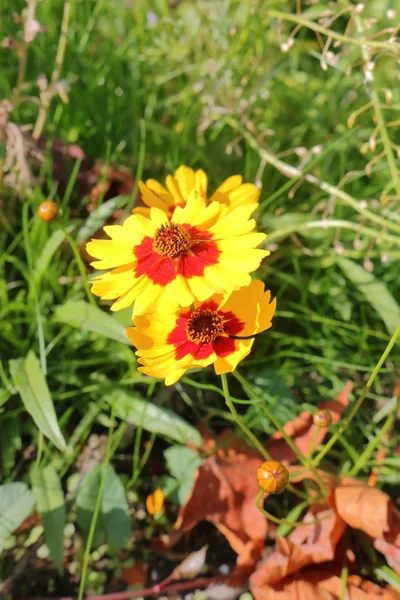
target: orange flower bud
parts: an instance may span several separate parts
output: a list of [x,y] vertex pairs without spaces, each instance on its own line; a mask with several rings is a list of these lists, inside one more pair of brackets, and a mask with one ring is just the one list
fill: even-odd
[[316,412],[313,416],[313,421],[315,426],[322,428],[328,427],[332,422],[332,415],[329,410],[324,409]]
[[59,209],[56,203],[52,201],[46,201],[41,203],[38,209],[38,214],[41,219],[48,222],[53,220],[57,217],[59,213]]
[[281,462],[272,460],[270,461],[265,461],[257,470],[257,479],[259,487],[266,493],[275,494],[279,494],[286,488],[289,478],[289,472]]
[[163,491],[158,487],[154,492],[148,495],[146,499],[146,507],[149,514],[153,516],[161,512],[164,504],[164,495]]

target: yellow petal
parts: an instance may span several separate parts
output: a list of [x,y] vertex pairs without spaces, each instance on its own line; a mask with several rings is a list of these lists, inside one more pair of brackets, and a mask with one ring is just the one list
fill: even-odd
[[195,175],[194,170],[184,165],[182,165],[175,171],[174,176],[180,190],[181,195],[183,200],[187,200],[188,196],[195,188]]

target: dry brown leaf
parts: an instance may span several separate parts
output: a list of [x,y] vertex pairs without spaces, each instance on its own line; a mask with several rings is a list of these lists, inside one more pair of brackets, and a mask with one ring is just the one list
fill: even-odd
[[[226,538],[235,552],[240,555],[246,551],[246,544],[253,540],[264,540],[267,532],[267,521],[255,505],[255,499],[259,491],[256,479],[256,471],[262,461],[256,453],[245,446],[239,438],[232,438],[229,442],[229,447],[219,449],[216,453],[209,456],[199,468],[197,472],[192,492],[185,506],[181,509],[174,529],[182,533],[189,531],[201,521],[206,520],[214,524]],[[232,436],[232,432],[225,432],[221,435],[220,441]],[[207,446],[211,447],[212,441],[208,435]]]
[[141,588],[146,586],[147,574],[148,568],[148,564],[140,561],[136,561],[133,565],[129,567],[122,567],[122,578],[129,586],[133,586]]
[[[287,423],[284,427],[285,431],[291,438],[304,456],[308,454],[309,448],[315,432],[317,428],[313,423],[313,419],[312,414],[308,411],[303,411],[300,415]],[[297,457],[291,448],[288,446],[281,433],[278,430],[271,438],[265,447],[274,459],[287,464],[297,461]],[[349,395],[352,389],[352,382],[348,381],[343,389],[334,400],[322,403],[317,407],[321,410],[324,409],[329,410],[332,416],[332,424],[336,424],[340,419],[349,402]],[[328,428],[320,428],[315,443],[316,448],[323,440],[328,431]]]
[[356,529],[362,530],[369,536],[375,538],[382,538],[394,527],[400,528],[400,514],[396,509],[390,497],[381,490],[367,486],[353,480],[344,480],[344,485],[339,485],[335,490],[335,501],[338,513],[348,525]]
[[385,558],[388,564],[396,573],[400,573],[400,531],[394,542],[389,542],[383,538],[377,539],[374,542],[374,547],[385,556]]
[[[255,600],[337,600],[341,597],[342,583],[340,575],[341,566],[335,563],[330,565],[305,569],[298,574],[287,577],[282,581],[271,584],[263,584],[252,577],[250,581],[250,588]],[[363,580],[355,575],[350,575],[347,582],[347,588],[344,598],[346,600],[399,600],[400,596],[397,591],[387,588],[382,588],[367,580]]]
[[[400,600],[400,594],[391,588],[382,588],[370,581],[364,580],[360,577],[356,575],[350,575],[348,578],[347,587],[347,591],[345,596],[345,600]],[[324,579],[318,584],[320,588],[333,594],[333,598],[339,598],[341,590],[342,582],[339,574],[336,574]]]
[[193,579],[199,574],[205,563],[208,546],[209,545],[205,545],[198,551],[193,552],[186,557],[174,570],[171,577],[175,580],[184,579]]
[[[261,587],[267,584],[274,584],[299,571],[306,566],[333,560],[337,545],[340,540],[346,526],[343,520],[331,509],[326,509],[315,514],[310,511],[304,518],[305,525],[295,528],[287,538],[277,538],[277,548],[257,570],[250,579],[256,586]],[[307,524],[307,521],[312,521],[321,520],[317,523]]]

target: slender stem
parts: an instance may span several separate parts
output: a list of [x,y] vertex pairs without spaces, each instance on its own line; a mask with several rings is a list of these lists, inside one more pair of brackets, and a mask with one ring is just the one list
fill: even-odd
[[38,446],[36,459],[35,463],[37,468],[39,466],[43,455],[44,447],[44,434],[39,429],[38,436]]
[[266,10],[268,16],[297,23],[312,30],[323,34],[333,39],[339,40],[340,42],[352,44],[358,46],[362,46],[366,45],[373,48],[390,49],[397,52],[399,49],[399,44],[390,42],[383,42],[365,39],[355,38],[340,34],[333,30],[324,27],[312,21],[306,19],[296,14],[292,14],[274,10]]
[[[264,509],[261,505],[261,501],[264,495],[264,491],[260,490],[256,498],[255,503],[258,509],[266,518],[279,525],[288,525],[292,527],[306,526],[316,524],[321,522],[325,520],[331,516],[330,514],[320,519],[316,519],[311,521],[290,521],[278,518],[272,515]],[[310,505],[315,502],[316,502],[316,498],[312,498],[306,503]]]
[[[328,494],[328,490],[316,468],[305,458],[295,443],[287,433],[281,423],[275,417],[268,407],[264,403],[260,403],[261,408],[271,422],[281,434],[287,444],[292,450],[302,465],[309,468],[313,473],[322,493],[326,496]],[[241,384],[249,396],[255,398],[260,398],[258,393],[254,389],[247,381],[247,380],[236,371],[234,375]]]
[[146,124],[144,119],[140,119],[140,140],[139,155],[137,167],[134,184],[130,199],[125,209],[125,215],[131,212],[135,203],[138,190],[138,186],[143,174],[145,156],[146,142]]
[[250,430],[245,424],[237,412],[234,406],[230,396],[228,384],[226,374],[221,374],[221,378],[222,386],[225,398],[226,404],[233,416],[236,422],[248,438],[252,441],[253,445],[257,448],[263,457],[267,460],[273,460],[271,456],[254,434]]
[[[230,395],[226,374],[221,374],[222,385],[226,403],[230,411],[236,422],[248,438],[259,451],[266,460],[274,460],[258,439],[245,424],[237,412]],[[300,498],[307,500],[308,496],[298,490],[290,484],[288,484],[287,489]]]
[[97,303],[90,290],[87,278],[86,268],[84,264],[81,256],[78,249],[77,245],[64,226],[60,224],[60,228],[63,232],[70,246],[76,260],[82,281],[87,297],[89,301],[93,306],[97,306]]
[[312,456],[315,448],[315,444],[320,431],[320,427],[316,426],[310,445],[307,457],[307,465],[310,466],[312,465]]
[[399,173],[396,164],[391,142],[388,134],[380,105],[378,94],[374,88],[371,92],[371,96],[376,119],[378,127],[382,140],[394,188],[395,189],[399,200],[400,198],[400,186]]
[[[225,117],[224,122],[228,125],[237,130],[255,151],[270,164],[287,177],[298,179],[303,179],[320,189],[337,198],[347,205],[351,207],[364,217],[389,230],[400,233],[400,225],[396,224],[392,220],[388,220],[363,207],[358,200],[337,187],[319,179],[315,176],[304,172],[297,168],[290,165],[279,159],[271,152],[260,146],[254,135],[243,127],[234,119],[230,117]],[[326,226],[329,227],[330,220],[325,220]],[[348,221],[340,221],[342,227]],[[371,229],[365,228],[368,232],[374,232]],[[396,238],[393,237],[391,241],[396,242]],[[356,228],[358,224],[353,224]]]
[[359,457],[357,461],[352,468],[349,473],[349,477],[356,477],[360,470],[362,470],[366,465],[372,454],[378,446],[381,440],[391,429],[396,419],[397,413],[399,406],[399,397],[391,412],[388,416],[382,428],[376,436],[370,441],[365,449]]
[[113,431],[114,423],[114,406],[111,407],[111,423],[109,428],[107,448],[102,470],[101,479],[94,510],[92,518],[84,555],[82,571],[78,596],[78,600],[82,600],[85,589],[87,572],[91,549],[95,532],[96,526],[100,512],[106,477],[109,463],[111,458],[112,450]]
[[46,346],[45,342],[42,316],[40,311],[39,296],[35,279],[33,275],[34,270],[32,249],[31,244],[28,220],[29,203],[25,201],[23,208],[22,220],[23,236],[29,276],[29,288],[32,294],[37,326],[41,370],[46,377],[47,371]]
[[318,466],[322,459],[334,445],[350,424],[356,414],[361,406],[365,398],[376,378],[380,369],[396,342],[400,334],[400,325],[399,325],[392,336],[386,348],[374,369],[363,390],[360,397],[354,406],[350,413],[341,426],[325,445],[313,461],[314,468]]
[[48,88],[41,95],[41,104],[32,135],[33,139],[36,140],[40,137],[43,130],[52,98],[56,92],[55,91],[55,86],[59,79],[65,55],[70,17],[71,9],[71,5],[70,0],[65,0],[63,15],[61,26],[61,31],[58,45],[55,63],[50,82]]
[[294,233],[300,233],[314,229],[324,229],[326,230],[331,228],[340,229],[349,229],[376,239],[378,238],[400,246],[400,240],[399,236],[390,235],[382,231],[382,229],[376,230],[362,225],[356,222],[349,221],[338,219],[322,219],[298,224],[274,231],[268,234],[267,242],[271,243],[293,234]]

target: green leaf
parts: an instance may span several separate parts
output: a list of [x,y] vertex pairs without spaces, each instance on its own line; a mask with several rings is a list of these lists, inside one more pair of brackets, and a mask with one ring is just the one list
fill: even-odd
[[0,439],[1,463],[5,474],[10,472],[14,466],[16,453],[21,450],[22,446],[19,416],[15,417],[5,418],[2,424],[2,429]]
[[61,230],[55,230],[47,241],[42,250],[40,255],[36,261],[34,271],[34,277],[35,281],[38,281],[48,267],[55,253],[61,245],[65,238],[64,232]]
[[83,225],[79,230],[76,237],[76,243],[80,244],[84,242],[99,229],[103,226],[106,221],[110,218],[116,209],[124,207],[127,203],[129,199],[129,196],[118,196],[103,203],[90,214]]
[[15,482],[0,486],[0,552],[2,551],[4,543],[4,539],[18,527],[31,513],[35,503],[34,496],[25,483],[19,482]]
[[91,305],[83,301],[67,301],[65,304],[56,306],[54,314],[55,321],[71,325],[72,326],[87,331],[130,345],[131,343],[127,335],[123,326],[112,316],[104,312],[99,308]]
[[195,474],[202,461],[200,457],[192,450],[185,446],[172,446],[164,451],[164,455],[168,469],[178,482],[178,486],[177,494],[178,500],[181,505],[185,504],[193,486]]
[[[132,521],[123,484],[111,465],[108,465],[107,469],[103,495],[101,503],[101,510],[96,527],[95,544],[101,543],[101,531],[106,533],[108,542],[114,549],[122,549],[128,542],[132,533]],[[103,470],[103,466],[96,465],[88,473],[78,493],[76,501],[77,505],[77,522],[86,535],[89,530],[100,486]]]
[[64,496],[60,479],[54,467],[51,464],[43,468],[33,465],[30,471],[30,476],[33,492],[35,496],[37,510],[42,516],[45,540],[50,552],[50,554],[61,574],[63,571],[63,543],[65,520],[65,509]]
[[168,409],[162,408],[140,398],[137,393],[130,392],[122,388],[117,388],[105,396],[105,399],[114,406],[117,415],[122,419],[141,427],[147,431],[160,434],[183,444],[190,442],[197,445],[201,445],[202,439],[200,433],[191,425]]
[[46,380],[41,370],[39,360],[31,350],[25,359],[14,359],[9,361],[10,372],[15,386],[16,387],[27,410],[31,415],[35,423],[41,432],[52,441],[59,450],[64,451],[66,447],[65,441],[58,424],[56,415]]
[[377,280],[372,274],[356,263],[348,259],[342,257],[337,259],[339,265],[345,274],[359,290],[376,311],[384,322],[389,334],[393,334],[395,330],[400,323],[400,310],[399,306],[387,288],[385,283]]

